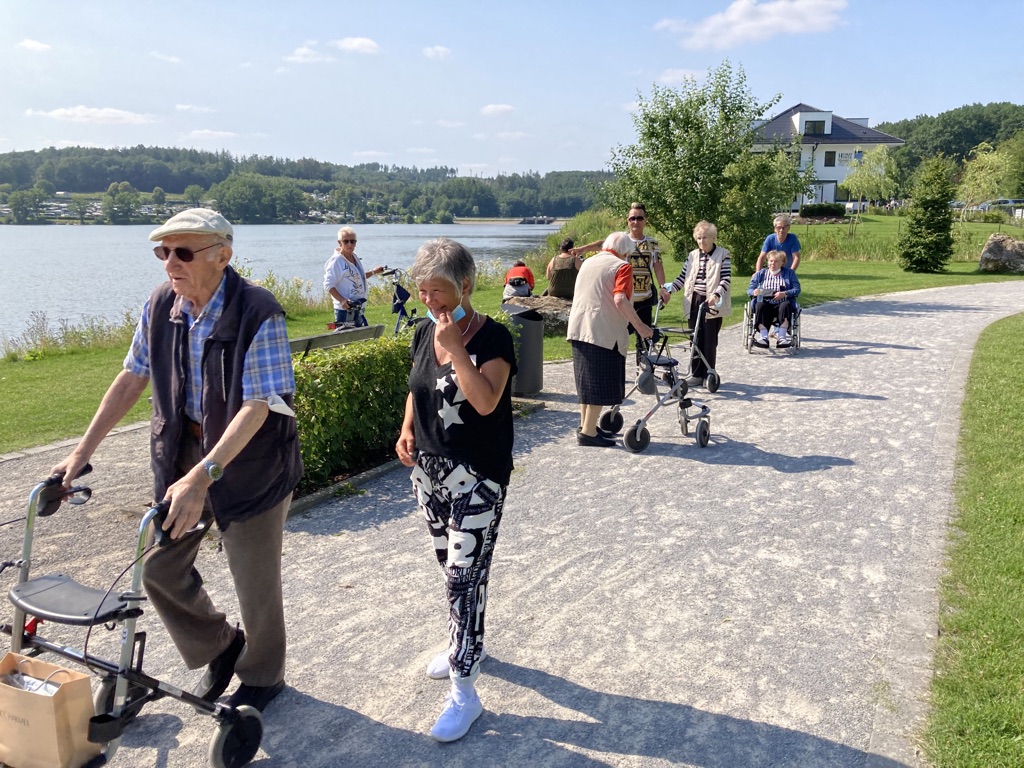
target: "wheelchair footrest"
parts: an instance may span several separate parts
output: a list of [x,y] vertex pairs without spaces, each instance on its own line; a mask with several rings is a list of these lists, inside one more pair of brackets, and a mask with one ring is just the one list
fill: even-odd
[[105,591],[84,586],[64,574],[53,574],[32,579],[11,588],[9,598],[12,603],[27,614],[56,623],[80,626],[97,625],[128,617],[127,604],[119,595],[108,595]]

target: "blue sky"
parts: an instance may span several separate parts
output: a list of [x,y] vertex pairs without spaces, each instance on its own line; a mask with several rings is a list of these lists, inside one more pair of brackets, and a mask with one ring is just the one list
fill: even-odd
[[632,111],[639,95],[648,96],[653,84],[672,85],[688,74],[699,78],[726,58],[746,72],[749,89],[762,102],[781,93],[775,112],[800,102],[876,123],[940,112],[969,103],[1024,102],[1024,63],[1019,0],[991,0],[981,3],[923,0],[689,0],[677,2],[533,1],[482,2],[365,0],[358,2],[179,0],[172,2],[0,0],[0,152],[67,146],[174,146],[336,162],[458,167],[460,175],[605,168],[613,147],[633,141]]

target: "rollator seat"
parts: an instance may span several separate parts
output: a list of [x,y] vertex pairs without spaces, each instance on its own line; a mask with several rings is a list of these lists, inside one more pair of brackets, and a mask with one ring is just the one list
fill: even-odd
[[79,626],[86,626],[102,624],[121,618],[128,605],[120,596],[79,584],[65,574],[51,574],[26,581],[11,588],[8,597],[15,607],[30,615],[55,623]]
[[679,361],[667,355],[655,354],[648,354],[647,358],[653,366],[668,367],[672,367],[677,366]]

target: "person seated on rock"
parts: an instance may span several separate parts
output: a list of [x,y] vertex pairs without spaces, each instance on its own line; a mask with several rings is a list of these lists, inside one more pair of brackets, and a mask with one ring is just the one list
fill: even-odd
[[549,285],[542,295],[572,300],[574,295],[576,277],[583,262],[582,255],[573,255],[569,252],[574,246],[574,241],[570,238],[565,238],[560,245],[560,252],[549,261],[546,270],[546,275]]
[[786,268],[786,253],[775,249],[767,254],[768,267],[757,271],[752,277],[746,294],[755,300],[752,344],[761,348],[768,348],[769,344],[768,336],[770,327],[776,326],[776,348],[787,348],[793,344],[788,332],[796,304],[796,298],[800,292],[800,283],[794,270]]
[[531,296],[535,284],[535,280],[531,271],[522,260],[517,260],[505,275],[505,285],[502,298],[506,300],[514,296]]

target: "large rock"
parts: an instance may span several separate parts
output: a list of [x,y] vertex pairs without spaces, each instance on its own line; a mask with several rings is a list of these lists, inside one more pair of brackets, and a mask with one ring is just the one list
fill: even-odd
[[979,262],[979,270],[987,272],[1002,272],[1018,274],[1024,274],[1024,242],[1002,234],[992,234],[988,239],[981,254]]
[[564,338],[567,332],[567,327],[570,310],[572,305],[570,301],[560,298],[545,296],[531,296],[529,297],[512,297],[506,300],[505,303],[526,307],[535,310],[543,316],[544,322],[544,336],[560,336]]

